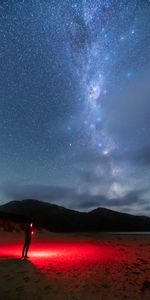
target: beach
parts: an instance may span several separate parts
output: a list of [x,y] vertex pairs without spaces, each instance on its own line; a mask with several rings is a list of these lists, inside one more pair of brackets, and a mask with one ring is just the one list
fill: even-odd
[[0,281],[1,285],[0,292],[0,300],[7,299],[17,300],[34,299],[38,300],[42,299],[79,300],[105,300],[107,299],[150,300],[150,234],[125,234],[79,233],[59,233],[51,233],[47,231],[37,231],[33,237],[29,252],[29,260],[20,260],[24,237],[23,232],[5,232],[1,229],[0,236]]

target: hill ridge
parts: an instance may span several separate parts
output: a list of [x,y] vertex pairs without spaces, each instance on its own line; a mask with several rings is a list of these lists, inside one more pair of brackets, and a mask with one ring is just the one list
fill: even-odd
[[34,199],[25,199],[21,200],[14,200],[0,206],[0,213],[8,214],[10,218],[15,215],[19,218],[22,216],[31,220],[37,225],[48,229],[54,231],[150,231],[150,218],[145,216],[138,216],[130,214],[119,212],[105,208],[99,207],[89,212],[81,212],[60,206],[59,205]]

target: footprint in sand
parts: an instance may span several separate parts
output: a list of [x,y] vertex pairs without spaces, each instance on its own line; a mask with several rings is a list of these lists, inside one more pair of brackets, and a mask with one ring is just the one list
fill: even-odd
[[6,275],[3,277],[7,280],[10,280],[14,277],[8,276],[10,275]]
[[150,281],[145,281],[144,280],[143,285],[141,289],[141,292],[145,292],[146,290],[150,291]]
[[27,282],[31,281],[30,280],[30,278],[28,277],[24,277],[24,281]]
[[17,293],[18,292],[23,291],[23,286],[20,286],[16,288]]
[[38,283],[42,280],[39,279],[34,282],[37,283]]
[[139,258],[141,259],[137,259],[144,264],[147,264],[147,261],[143,259]]
[[44,290],[45,289],[46,290],[50,290],[51,288],[49,285],[45,286]]
[[133,271],[132,273],[137,275],[141,274],[141,271]]

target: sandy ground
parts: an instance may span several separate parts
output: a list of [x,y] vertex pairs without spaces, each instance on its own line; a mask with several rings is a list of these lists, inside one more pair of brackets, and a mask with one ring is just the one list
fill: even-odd
[[30,259],[22,261],[20,258],[23,241],[23,233],[7,233],[0,230],[0,300],[10,299],[17,300],[44,299],[59,300],[99,300],[116,299],[120,300],[125,299],[134,300],[138,299],[143,300],[150,300],[150,235],[128,235],[98,234],[57,234],[45,232],[36,232],[29,251]]

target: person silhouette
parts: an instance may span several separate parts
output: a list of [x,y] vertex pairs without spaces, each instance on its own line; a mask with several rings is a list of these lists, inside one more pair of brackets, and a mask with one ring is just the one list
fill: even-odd
[[32,223],[28,223],[27,225],[26,223],[24,230],[25,234],[25,238],[24,245],[22,251],[22,258],[21,256],[22,260],[24,258],[29,258],[27,254],[28,254],[29,247],[31,242],[31,237],[33,233],[33,225]]

